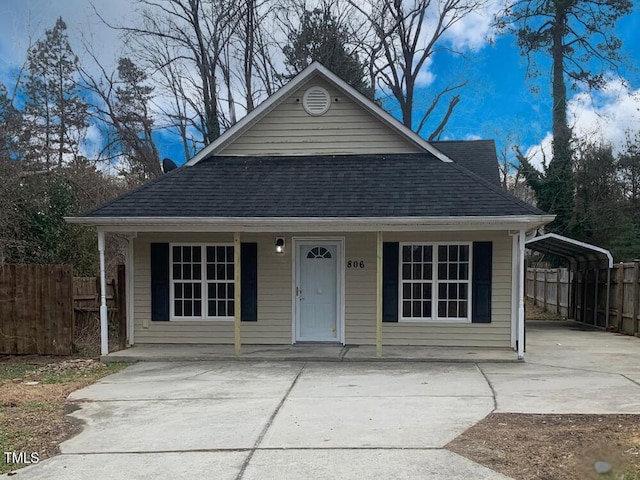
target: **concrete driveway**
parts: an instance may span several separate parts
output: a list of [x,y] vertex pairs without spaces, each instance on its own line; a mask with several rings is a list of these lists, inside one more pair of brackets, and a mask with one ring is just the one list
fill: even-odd
[[527,364],[498,364],[259,362],[198,362],[140,363],[73,394],[70,398],[81,407],[73,415],[87,424],[81,434],[61,444],[62,454],[20,471],[13,479],[105,479],[154,478],[279,479],[494,479],[507,478],[442,448],[451,440],[492,411],[544,413],[640,413],[640,340],[601,332],[582,331],[552,324],[529,325]]

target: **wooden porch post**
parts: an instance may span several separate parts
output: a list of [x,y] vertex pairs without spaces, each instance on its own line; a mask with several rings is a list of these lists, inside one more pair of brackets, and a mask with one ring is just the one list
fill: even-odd
[[241,354],[241,283],[240,234],[238,233],[234,233],[234,352],[237,357]]
[[377,244],[376,267],[376,271],[377,275],[376,280],[376,357],[382,357],[382,303],[383,275],[382,269],[383,265],[382,257],[383,245],[382,232],[377,232]]

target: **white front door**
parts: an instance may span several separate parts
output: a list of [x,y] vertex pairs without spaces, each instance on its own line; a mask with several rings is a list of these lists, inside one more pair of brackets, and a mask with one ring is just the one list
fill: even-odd
[[340,242],[320,241],[315,242],[303,241],[297,243],[296,322],[296,341],[340,341],[339,320],[340,310],[339,306],[340,284],[339,270],[340,260]]

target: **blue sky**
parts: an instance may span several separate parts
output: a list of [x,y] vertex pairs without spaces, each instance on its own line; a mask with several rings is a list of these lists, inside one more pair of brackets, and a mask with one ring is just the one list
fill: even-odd
[[[549,77],[544,75],[534,82],[526,79],[526,63],[519,53],[513,38],[509,36],[498,37],[491,43],[485,40],[490,33],[487,13],[484,17],[471,18],[452,32],[449,41],[465,54],[463,58],[443,53],[436,55],[430,65],[427,77],[432,80],[422,86],[419,94],[425,98],[433,91],[452,80],[468,78],[468,85],[460,92],[461,100],[442,137],[448,139],[495,138],[500,148],[515,141],[539,163],[541,146],[548,149],[551,113]],[[97,53],[107,59],[114,59],[121,53],[122,46],[116,34],[103,26],[95,16],[89,0],[3,0],[0,4],[0,81],[11,85],[13,75],[24,59],[30,33],[33,40],[39,38],[46,28],[51,28],[59,15],[68,23],[72,44],[78,53],[82,37],[96,47]],[[640,76],[637,69],[623,69],[622,74],[627,83],[624,87],[614,78],[605,92],[592,96],[570,91],[570,121],[578,132],[591,135],[599,134],[616,144],[623,142],[625,129],[640,130]],[[623,41],[623,49],[632,65],[640,68],[640,45],[638,33],[640,29],[640,10],[636,6],[634,12],[618,23],[616,33]],[[107,0],[95,3],[97,8],[112,21],[131,19],[134,14],[131,0]],[[164,132],[156,136],[162,155],[170,157],[181,163],[183,159],[181,146],[174,137]],[[426,127],[422,133],[428,135],[432,124]],[[534,85],[538,88],[537,94],[530,91]]]

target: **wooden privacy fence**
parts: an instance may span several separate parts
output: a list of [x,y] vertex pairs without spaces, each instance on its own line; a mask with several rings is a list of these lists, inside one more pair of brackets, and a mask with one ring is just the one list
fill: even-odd
[[[73,277],[71,265],[30,265],[6,264],[0,266],[0,354],[36,354],[69,355],[74,351],[74,328],[82,322],[91,324],[99,331],[100,288],[96,277]],[[118,265],[118,280],[112,279],[107,281],[107,300],[109,323],[114,331],[112,336],[119,340],[120,350],[126,347],[125,265]]]
[[0,266],[0,354],[44,354],[67,355],[72,353],[73,345],[73,282],[72,267],[68,265],[22,265],[6,264]]
[[[573,272],[566,269],[541,269],[531,268],[527,269],[526,295],[534,304],[542,307],[547,311],[556,313],[589,324],[637,336],[640,331],[640,262],[632,263],[620,263],[609,270],[604,268]],[[608,326],[606,317],[607,305],[607,286],[608,272],[610,276],[610,285],[608,303],[609,313]]]

